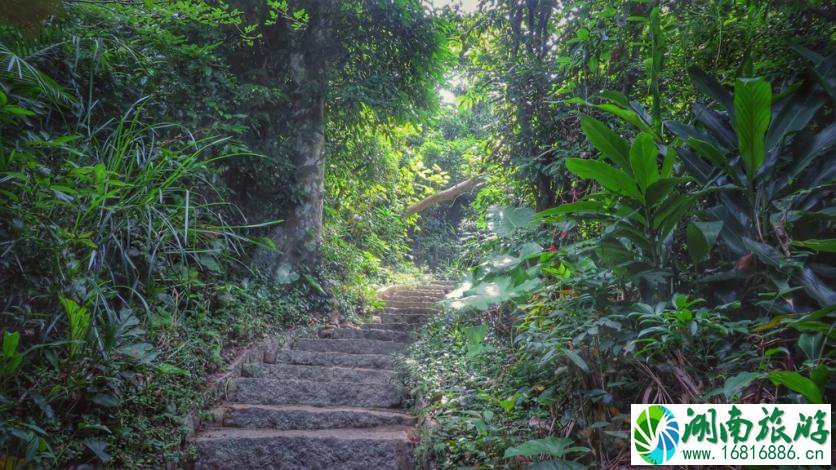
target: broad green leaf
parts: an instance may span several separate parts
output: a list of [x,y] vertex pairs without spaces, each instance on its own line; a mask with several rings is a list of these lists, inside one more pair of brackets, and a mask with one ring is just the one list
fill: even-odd
[[485,350],[486,348],[483,342],[488,333],[488,329],[487,325],[483,324],[482,325],[472,326],[464,328],[463,330],[466,340],[467,356],[472,357],[477,355]]
[[743,244],[748,250],[756,255],[759,260],[777,269],[783,269],[787,261],[783,254],[771,246],[757,241],[747,237],[742,237]]
[[522,262],[522,260],[531,259],[539,256],[543,253],[544,249],[542,246],[534,242],[528,242],[519,247],[519,258]]
[[796,273],[793,277],[796,282],[802,286],[807,294],[818,302],[823,306],[836,304],[836,292],[825,282],[809,267],[805,266]]
[[697,88],[711,98],[718,102],[728,111],[733,111],[733,99],[731,95],[720,83],[697,67],[693,66],[688,68],[688,73],[692,81]]
[[517,207],[513,208],[508,208],[505,212],[505,217],[507,221],[515,227],[522,228],[527,227],[533,218],[534,212],[532,209],[524,207]]
[[806,83],[801,89],[788,98],[788,102],[783,106],[773,119],[768,132],[766,140],[766,149],[770,149],[777,144],[787,135],[804,129],[812,118],[825,102],[825,96],[821,93],[816,91],[812,84]]
[[18,116],[35,116],[35,113],[27,109],[14,105],[5,105],[2,109],[4,112]]
[[83,442],[86,447],[95,454],[98,459],[103,463],[107,463],[112,460],[112,456],[106,451],[108,444],[101,440],[93,438],[86,438]]
[[4,331],[3,336],[3,342],[2,346],[3,352],[4,357],[9,358],[15,356],[20,339],[21,336],[19,332]]
[[312,276],[308,274],[303,274],[304,278],[308,284],[316,290],[319,294],[324,295],[328,295],[324,289],[318,281]]
[[632,178],[624,172],[597,160],[588,160],[576,158],[570,158],[566,160],[566,168],[571,172],[581,178],[594,180],[609,191],[629,197],[638,201],[643,201],[643,198]]
[[770,380],[776,385],[782,385],[800,394],[806,398],[808,402],[816,404],[823,403],[823,399],[822,392],[815,383],[811,380],[794,371],[776,371],[768,373]]
[[836,305],[830,305],[823,308],[806,314],[800,318],[795,321],[803,321],[818,320],[829,316],[836,317]]
[[723,221],[701,222],[698,221],[689,223],[686,229],[688,251],[692,261],[696,264],[705,259],[714,245],[723,226]]
[[589,452],[589,448],[578,446],[573,446],[574,442],[568,438],[550,436],[542,439],[531,440],[518,446],[506,449],[504,456],[506,458],[518,456],[529,457],[544,455],[561,458],[569,454],[584,454]]
[[815,240],[814,239],[801,241],[799,240],[792,241],[791,245],[799,247],[806,248],[816,251],[821,252],[827,252],[831,253],[836,252],[836,239],[821,239]]
[[541,285],[542,281],[540,278],[529,279],[520,283],[515,285],[510,275],[495,277],[491,282],[482,282],[467,291],[469,295],[450,302],[449,306],[454,309],[459,309],[470,307],[485,311],[491,306],[519,298],[530,296],[533,291]]
[[741,182],[736,172],[729,164],[727,156],[713,145],[705,141],[694,138],[688,138],[687,143],[689,147],[693,149],[704,158],[713,164],[715,167],[720,169],[737,184],[740,186]]
[[693,105],[693,115],[723,147],[730,149],[737,147],[737,137],[734,131],[728,124],[726,120],[722,114],[708,107],[702,103],[698,102]]
[[811,163],[815,161],[818,157],[828,154],[836,143],[836,122],[821,130],[804,148],[804,149],[794,161],[792,166],[785,175],[791,181],[801,176]]
[[658,150],[653,137],[649,134],[642,132],[635,139],[630,149],[630,165],[636,180],[643,194],[645,193],[648,187],[653,183],[659,179],[659,173],[657,163]]
[[727,378],[722,389],[724,395],[727,400],[731,401],[735,399],[743,389],[744,389],[753,381],[762,377],[763,377],[763,373],[755,372],[742,372],[734,376]]
[[668,145],[666,149],[661,171],[659,175],[663,178],[668,178],[672,177],[673,173],[673,166],[676,160],[677,153],[674,145]]
[[791,45],[790,48],[800,56],[808,60],[814,64],[814,65],[818,65],[825,60],[825,57],[802,46],[798,45]]
[[90,322],[91,316],[87,308],[81,306],[71,299],[60,296],[59,299],[64,308],[68,318],[69,327],[69,338],[71,342],[69,346],[70,353],[73,357],[80,349],[81,343],[86,337],[90,327]]
[[159,372],[164,375],[181,376],[186,377],[190,377],[191,373],[187,370],[181,368],[167,363],[162,363],[157,366]]
[[811,380],[815,383],[820,390],[824,390],[827,385],[827,381],[829,374],[829,369],[826,365],[822,364],[815,368],[810,371],[810,376]]
[[674,198],[671,198],[660,208],[659,213],[653,218],[653,227],[659,230],[662,237],[666,237],[668,233],[672,230],[689,209],[696,199],[693,195],[680,195]]
[[210,271],[217,273],[221,272],[221,267],[213,255],[201,255],[198,257],[198,261],[202,266]]
[[736,80],[734,100],[735,120],[735,128],[737,135],[739,152],[750,183],[758,169],[763,163],[765,156],[765,135],[770,123],[772,94],[770,84],[762,78],[740,78]]
[[647,206],[652,207],[663,202],[672,192],[675,187],[679,184],[689,180],[686,178],[661,178],[649,186],[647,189],[645,197]]
[[154,346],[148,343],[136,343],[124,345],[118,348],[117,351],[129,357],[133,360],[143,364],[148,364],[155,359],[158,354],[154,349]]
[[598,212],[603,212],[603,205],[600,201],[583,200],[572,203],[562,204],[562,205],[539,212],[536,215],[539,219],[544,220],[555,218],[561,215],[574,213],[591,212],[600,213]]
[[580,355],[579,355],[574,351],[568,349],[564,349],[563,352],[565,356],[569,359],[579,368],[583,371],[589,373],[589,368],[587,364]]
[[815,363],[817,363],[821,357],[823,349],[822,347],[826,336],[822,333],[802,333],[797,340],[797,345],[807,358]]
[[252,239],[254,243],[273,252],[279,252],[276,244],[274,240],[268,237],[256,237]]
[[629,99],[622,93],[616,90],[607,90],[600,93],[599,96],[615,104],[625,107],[629,106]]
[[511,235],[518,229],[528,227],[531,223],[535,214],[534,210],[524,207],[503,207],[493,206],[488,209],[486,216],[488,223],[488,228],[499,237],[507,237]]
[[593,106],[597,108],[610,113],[630,124],[631,124],[641,131],[653,133],[649,127],[635,112],[613,104],[605,104],[607,103]]
[[587,138],[594,147],[600,151],[602,155],[618,167],[629,172],[629,145],[627,141],[610,129],[603,123],[591,117],[585,116],[581,120],[581,127]]
[[836,72],[836,54],[831,54],[820,63],[817,64],[813,72],[817,80],[822,87],[832,99],[836,99]]

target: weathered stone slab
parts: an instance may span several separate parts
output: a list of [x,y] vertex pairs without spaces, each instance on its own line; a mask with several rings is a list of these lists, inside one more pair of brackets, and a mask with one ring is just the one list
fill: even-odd
[[261,429],[233,429],[225,428],[206,432],[197,439],[198,459],[196,469],[225,469],[238,468],[261,469],[314,469],[369,470],[408,469],[413,468],[413,444],[410,434],[410,428],[400,427],[390,428],[276,431]]
[[394,408],[401,405],[403,390],[398,384],[366,384],[346,382],[332,382],[301,380],[283,380],[252,378],[237,378],[230,382],[227,393],[230,401],[241,403],[277,405],[286,404],[298,404],[318,406],[345,406],[387,408]]

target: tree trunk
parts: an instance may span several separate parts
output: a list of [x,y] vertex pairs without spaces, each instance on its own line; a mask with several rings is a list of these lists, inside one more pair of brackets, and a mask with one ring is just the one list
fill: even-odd
[[442,202],[454,199],[460,195],[469,192],[481,182],[483,176],[479,175],[471,178],[444,190],[427,197],[410,207],[404,212],[404,216],[407,217],[413,214],[421,212],[430,207]]
[[555,193],[552,184],[551,178],[547,175],[538,171],[534,179],[533,185],[535,189],[535,207],[537,211],[542,211],[555,206]]
[[295,181],[299,194],[292,207],[270,234],[278,249],[278,253],[265,249],[259,249],[255,256],[254,265],[273,273],[282,265],[298,267],[302,264],[312,267],[319,263],[323,212],[325,157],[325,102],[328,82],[327,69],[327,51],[332,31],[332,20],[337,2],[333,0],[310,1],[306,6],[310,19],[306,29],[297,40],[289,59],[289,67],[293,90],[290,95],[292,106],[289,125],[291,131],[286,148],[290,159],[295,167]]

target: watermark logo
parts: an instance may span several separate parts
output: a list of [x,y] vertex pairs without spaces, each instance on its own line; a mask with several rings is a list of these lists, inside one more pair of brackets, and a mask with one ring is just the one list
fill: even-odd
[[830,404],[632,404],[631,408],[630,461],[632,465],[649,465],[683,466],[692,465],[715,466],[736,466],[757,465],[770,467],[807,465],[828,466],[832,464],[832,413]]
[[636,419],[633,434],[634,447],[645,462],[654,465],[662,465],[673,457],[680,440],[680,426],[673,414],[668,408],[660,405],[652,405],[645,408]]

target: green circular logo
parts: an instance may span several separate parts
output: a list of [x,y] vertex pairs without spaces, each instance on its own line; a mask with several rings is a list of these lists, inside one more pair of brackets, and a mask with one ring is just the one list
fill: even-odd
[[634,427],[634,445],[637,451],[646,462],[653,465],[661,465],[671,459],[674,454],[680,438],[679,425],[671,411],[660,405],[650,405],[637,418]]

